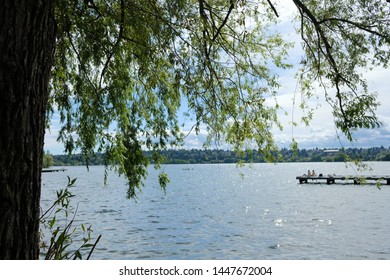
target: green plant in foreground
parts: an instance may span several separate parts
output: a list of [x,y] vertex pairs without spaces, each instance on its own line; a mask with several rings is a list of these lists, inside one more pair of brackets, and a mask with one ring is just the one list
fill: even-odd
[[[92,231],[91,226],[86,227],[83,223],[80,226],[74,225],[75,218],[77,213],[77,206],[76,209],[70,204],[70,199],[74,197],[70,190],[74,185],[77,179],[71,179],[68,176],[68,183],[65,189],[57,190],[57,197],[51,206],[40,216],[40,222],[43,227],[43,229],[50,233],[50,240],[44,240],[45,237],[42,228],[40,232],[40,243],[41,255],[47,260],[52,259],[56,260],[83,259],[83,255],[87,255],[86,259],[89,259],[101,237],[101,235],[99,235],[95,242],[92,242]],[[81,235],[83,235],[80,241],[82,245],[74,247],[76,242],[74,238],[80,239],[80,234],[78,229],[81,229]],[[64,226],[58,225],[64,221]]]

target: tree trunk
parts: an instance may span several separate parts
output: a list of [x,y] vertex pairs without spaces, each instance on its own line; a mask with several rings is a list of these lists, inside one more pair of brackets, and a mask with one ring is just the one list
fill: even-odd
[[37,259],[39,255],[39,227],[41,175],[45,126],[45,114],[48,98],[48,86],[54,51],[55,39],[54,0],[0,0],[0,259]]

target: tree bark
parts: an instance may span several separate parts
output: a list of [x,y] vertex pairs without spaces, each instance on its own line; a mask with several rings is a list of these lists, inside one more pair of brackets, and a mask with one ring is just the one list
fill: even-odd
[[0,0],[0,259],[39,259],[39,227],[41,176],[46,110],[49,92],[48,88],[51,68],[54,56],[55,36],[54,0]]

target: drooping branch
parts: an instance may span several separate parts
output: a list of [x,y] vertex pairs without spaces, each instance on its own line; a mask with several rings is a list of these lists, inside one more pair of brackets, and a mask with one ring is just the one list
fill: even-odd
[[[345,127],[349,127],[349,118],[345,112],[341,93],[340,84],[343,79],[342,75],[340,72],[336,62],[333,56],[332,50],[332,46],[331,46],[327,37],[320,23],[311,11],[299,0],[292,0],[300,11],[302,18],[305,14],[313,24],[317,34],[319,36],[318,43],[319,50],[321,51],[326,58],[334,72],[334,81],[336,89],[336,95],[338,102],[339,108],[345,123]],[[325,48],[325,51],[321,46],[321,40]],[[306,43],[309,48],[309,45],[306,41]]]
[[202,33],[203,35],[203,47],[205,55],[207,60],[209,60],[209,51],[207,45],[207,37],[209,37],[209,34],[207,29],[207,25],[208,19],[207,15],[205,11],[205,1],[203,0],[199,0],[199,11],[203,27]]
[[385,38],[389,38],[389,35],[378,32],[372,29],[373,28],[378,26],[374,25],[367,25],[342,18],[337,18],[331,17],[333,18],[325,18],[317,22],[318,24],[322,24],[330,21],[334,21],[346,23],[350,25],[352,25],[358,28],[371,34],[375,35],[379,37]]
[[215,42],[216,39],[219,35],[222,29],[226,24],[231,13],[234,8],[234,4],[233,0],[231,0],[230,3],[229,9],[227,14],[220,26],[218,27],[217,31],[213,37],[212,41]]
[[[204,47],[206,58],[209,59],[210,52],[212,46],[220,35],[223,29],[227,24],[232,12],[235,7],[234,0],[230,0],[230,4],[227,12],[225,17],[222,18],[213,12],[213,8],[204,0],[199,0],[199,11],[201,19],[203,23],[203,29],[202,34],[203,32]],[[222,22],[218,27],[214,19],[213,14]],[[210,22],[210,26],[212,30],[213,36],[212,34],[212,38],[207,28],[209,25],[209,20]],[[210,20],[209,18],[206,13],[207,10],[210,15]],[[210,45],[207,47],[207,41],[210,41]]]
[[123,38],[124,29],[125,11],[125,7],[124,0],[121,0],[120,3],[120,14],[119,31],[117,39],[112,48],[110,53],[109,53],[106,61],[102,70],[100,78],[99,86],[101,87],[103,79],[108,67],[111,60],[114,54],[115,50],[120,43]]
[[279,17],[278,13],[275,7],[270,0],[267,0],[267,1],[274,13],[275,13],[276,17]]
[[78,50],[73,40],[71,33],[68,31],[67,30],[66,34],[68,38],[71,48],[75,54],[79,63],[81,67],[81,69],[84,73],[86,78],[87,78],[89,84],[94,88],[95,92],[97,92],[97,90],[94,83],[93,83],[88,74],[90,74],[89,73],[82,62],[82,59]]
[[[359,20],[352,19],[354,17],[344,18],[337,17],[337,12],[326,16],[316,14],[316,8],[299,0],[293,0],[300,14],[301,20],[301,36],[306,48],[307,55],[311,65],[317,69],[317,78],[326,91],[326,85],[321,81],[324,78],[332,82],[335,90],[335,103],[331,102],[326,99],[334,109],[334,114],[337,119],[336,124],[347,137],[352,142],[352,131],[358,128],[373,128],[381,125],[380,124],[372,108],[376,108],[378,104],[375,99],[374,95],[367,94],[367,85],[365,80],[359,77],[357,73],[357,67],[365,65],[367,58],[368,49],[364,47],[364,41],[366,37],[371,43],[377,39],[377,43],[372,46],[374,50],[378,51],[380,56],[384,53],[383,44],[387,44],[390,42],[388,29],[383,25],[386,21],[374,19],[375,14],[370,14]],[[365,94],[358,94],[358,88],[359,83],[363,88]],[[383,60],[386,64],[388,58],[384,57]],[[349,88],[347,92],[343,87]],[[364,13],[359,10],[359,15]],[[363,43],[363,48],[359,45]],[[342,35],[341,38],[336,35]]]

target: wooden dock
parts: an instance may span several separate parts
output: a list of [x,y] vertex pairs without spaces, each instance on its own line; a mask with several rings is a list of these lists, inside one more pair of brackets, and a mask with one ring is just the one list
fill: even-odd
[[63,172],[67,170],[68,169],[62,168],[58,169],[42,169],[42,173],[55,172]]
[[355,184],[361,184],[361,182],[369,181],[380,182],[385,182],[386,185],[390,185],[390,176],[372,175],[366,176],[368,175],[363,175],[359,176],[355,175],[318,175],[313,176],[303,175],[301,176],[297,176],[296,179],[300,181],[298,182],[301,184],[312,182],[312,183],[317,182],[321,183],[322,182],[326,182],[326,184],[335,184],[337,180],[338,181],[349,181],[354,183]]

